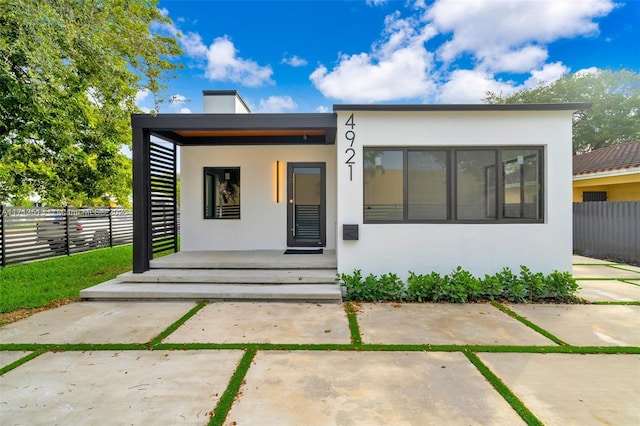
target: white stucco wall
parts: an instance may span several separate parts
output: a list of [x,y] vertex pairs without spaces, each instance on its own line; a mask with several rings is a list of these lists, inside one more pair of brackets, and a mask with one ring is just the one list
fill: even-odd
[[[287,162],[326,162],[326,196],[327,249],[335,249],[336,221],[336,159],[334,145],[316,145],[306,146],[296,145],[292,146],[181,147],[181,231],[181,251],[204,250],[234,250],[285,249],[287,245],[287,225],[286,172]],[[203,204],[203,167],[240,167],[241,220],[204,219]],[[280,202],[276,203],[276,161],[280,161]]]
[[[345,163],[350,142],[345,137],[345,132],[353,129],[345,124],[352,111],[338,111],[337,125],[338,203],[337,225],[339,234],[337,245],[338,268],[340,273],[349,273],[357,268],[366,273],[380,274],[394,272],[405,278],[409,270],[419,273],[431,272],[448,273],[459,265],[477,275],[496,272],[507,265],[517,272],[521,264],[533,270],[548,273],[555,269],[570,271],[572,258],[571,149],[572,111],[512,112],[415,112],[359,111],[353,112],[355,125],[353,180],[349,181],[349,169]],[[529,145],[544,146],[545,157],[544,182],[546,187],[544,223],[528,224],[363,224],[363,146],[470,146]],[[359,224],[359,241],[342,241],[342,224]]]
[[213,93],[205,94],[203,98],[203,113],[249,113],[247,106],[237,94],[223,94],[215,93],[215,91],[210,91]]

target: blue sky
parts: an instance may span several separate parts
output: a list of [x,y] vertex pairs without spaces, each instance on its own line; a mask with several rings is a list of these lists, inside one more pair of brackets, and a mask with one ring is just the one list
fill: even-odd
[[[177,102],[161,105],[160,112],[202,112],[202,89],[236,89],[254,112],[330,112],[334,103],[480,103],[487,90],[509,94],[516,90],[552,82],[566,73],[591,72],[598,68],[625,69],[640,72],[640,0],[323,0],[254,1],[244,0],[160,0],[159,7],[174,23],[155,28],[164,34],[178,34],[184,53],[178,60],[185,66],[168,84],[166,94]],[[153,108],[152,95],[140,92],[137,104],[145,110]]]

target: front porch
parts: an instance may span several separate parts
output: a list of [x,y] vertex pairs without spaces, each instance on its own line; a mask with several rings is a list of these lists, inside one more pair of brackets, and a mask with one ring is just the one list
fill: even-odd
[[151,260],[149,270],[143,273],[125,273],[112,280],[81,291],[80,298],[87,300],[210,300],[257,301],[263,300],[276,301],[340,303],[342,299],[341,291],[336,279],[336,255],[334,250],[325,250],[320,254],[284,254],[284,250],[257,250],[253,251],[184,251]]

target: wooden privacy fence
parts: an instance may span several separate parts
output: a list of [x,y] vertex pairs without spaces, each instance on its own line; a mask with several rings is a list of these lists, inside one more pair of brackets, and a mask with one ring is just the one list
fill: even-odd
[[575,253],[602,259],[610,259],[640,265],[640,201],[618,202],[603,202],[586,202],[573,204],[573,249]]
[[132,243],[133,235],[133,217],[130,211],[120,208],[102,207],[80,208],[66,207],[62,208],[40,207],[10,207],[0,206],[0,262],[3,267],[10,264],[82,252],[102,247],[110,247]]

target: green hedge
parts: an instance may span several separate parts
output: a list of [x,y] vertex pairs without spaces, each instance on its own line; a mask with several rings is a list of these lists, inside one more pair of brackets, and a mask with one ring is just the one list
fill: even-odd
[[576,294],[578,286],[571,273],[555,271],[548,275],[531,272],[526,266],[520,266],[520,274],[515,274],[507,267],[493,275],[485,275],[483,279],[476,277],[459,266],[449,274],[443,276],[435,272],[428,274],[416,274],[410,271],[406,285],[394,272],[378,276],[371,274],[363,278],[361,270],[356,270],[351,274],[339,274],[338,279],[345,290],[345,300],[371,302],[375,301],[442,302],[460,303],[497,300],[504,300],[517,303],[548,302],[578,302]]

